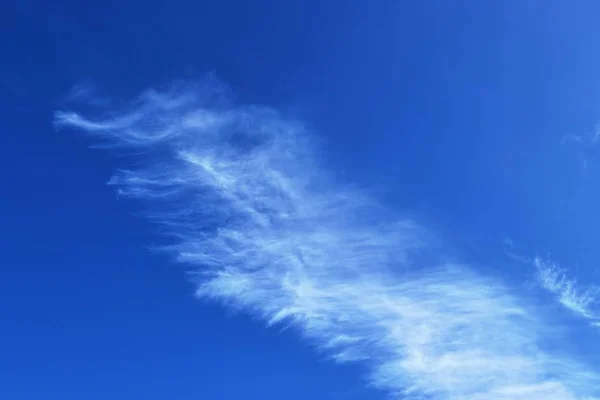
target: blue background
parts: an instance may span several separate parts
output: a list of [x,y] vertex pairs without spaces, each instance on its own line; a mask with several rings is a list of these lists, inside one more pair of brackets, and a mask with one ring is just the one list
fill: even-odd
[[168,85],[173,79],[195,78],[212,71],[234,89],[240,102],[268,104],[300,117],[325,137],[328,162],[341,179],[374,188],[384,201],[415,216],[447,238],[461,259],[520,283],[526,276],[522,267],[505,256],[503,240],[509,237],[525,253],[550,251],[556,259],[574,265],[584,281],[595,279],[594,267],[600,260],[596,244],[600,213],[593,143],[585,148],[561,141],[564,136],[592,134],[599,118],[600,75],[598,3],[546,1],[263,1],[19,1],[7,0],[0,5],[0,232],[3,259],[0,263],[0,398],[7,399],[282,399],[379,399],[385,394],[363,387],[363,368],[335,365],[310,349],[293,332],[267,329],[247,315],[231,315],[215,305],[198,303],[181,267],[146,249],[160,239],[151,225],[134,214],[138,206],[118,199],[112,189],[104,185],[119,162],[103,153],[89,150],[89,140],[69,132],[54,132],[51,113],[66,106],[64,99],[74,83],[91,82],[111,97],[127,99],[150,86]]

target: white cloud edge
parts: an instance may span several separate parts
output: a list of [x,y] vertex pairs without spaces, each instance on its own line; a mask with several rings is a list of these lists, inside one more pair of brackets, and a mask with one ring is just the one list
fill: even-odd
[[[440,262],[433,266],[420,264],[418,255],[429,250],[427,235],[413,221],[399,220],[362,193],[331,181],[311,153],[310,137],[298,123],[284,119],[270,108],[214,105],[203,90],[215,90],[211,85],[195,85],[193,91],[148,92],[129,110],[108,120],[95,121],[72,112],[56,112],[55,121],[58,125],[79,128],[116,146],[133,147],[156,153],[145,168],[123,171],[111,181],[122,194],[158,202],[155,219],[170,229],[181,240],[171,249],[198,273],[198,296],[212,298],[261,316],[269,323],[291,323],[313,342],[329,350],[335,360],[362,362],[371,370],[369,382],[400,398],[470,400],[546,399],[551,400],[592,399],[599,382],[595,373],[577,362],[553,356],[540,348],[540,323],[521,301],[499,283],[480,277],[471,267]],[[237,140],[248,140],[244,146],[231,144]]]

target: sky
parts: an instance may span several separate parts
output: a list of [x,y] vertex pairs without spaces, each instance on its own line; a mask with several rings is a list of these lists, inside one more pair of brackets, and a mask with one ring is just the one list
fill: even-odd
[[0,303],[0,398],[14,400],[53,399],[237,399],[592,400],[600,398],[600,289],[598,237],[600,189],[600,59],[597,48],[599,3],[592,1],[312,1],[107,1],[99,2],[8,0],[0,4],[0,213],[1,261]]

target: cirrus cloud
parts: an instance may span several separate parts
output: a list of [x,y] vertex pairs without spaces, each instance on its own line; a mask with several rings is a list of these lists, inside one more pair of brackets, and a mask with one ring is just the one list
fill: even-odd
[[297,121],[286,118],[270,107],[232,105],[222,85],[213,80],[161,92],[149,90],[124,110],[109,110],[100,117],[84,116],[68,110],[55,113],[55,124],[79,129],[103,141],[104,148],[136,150],[136,167],[119,171],[110,181],[122,195],[149,201],[154,207],[149,216],[177,240],[167,249],[192,270],[199,297],[260,316],[267,324],[288,324],[298,329],[305,338],[328,352],[335,361],[361,363],[369,369],[368,382],[398,398],[464,400],[499,400],[532,399],[563,400],[593,399],[599,386],[595,372],[573,360],[544,351],[540,334],[546,329],[524,302],[502,283],[479,274],[476,268],[446,259],[435,243],[433,232],[383,206],[364,191],[336,181],[316,151],[313,134]]

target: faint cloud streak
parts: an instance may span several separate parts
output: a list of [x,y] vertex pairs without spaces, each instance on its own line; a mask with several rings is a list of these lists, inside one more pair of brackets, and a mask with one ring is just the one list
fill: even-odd
[[600,316],[598,313],[598,296],[600,293],[600,288],[593,286],[589,287],[585,287],[581,285],[574,279],[567,276],[566,270],[562,268],[557,264],[551,261],[535,258],[533,261],[537,271],[537,276],[541,287],[553,294],[562,305],[573,313],[590,321],[593,325],[597,325],[600,320]]

